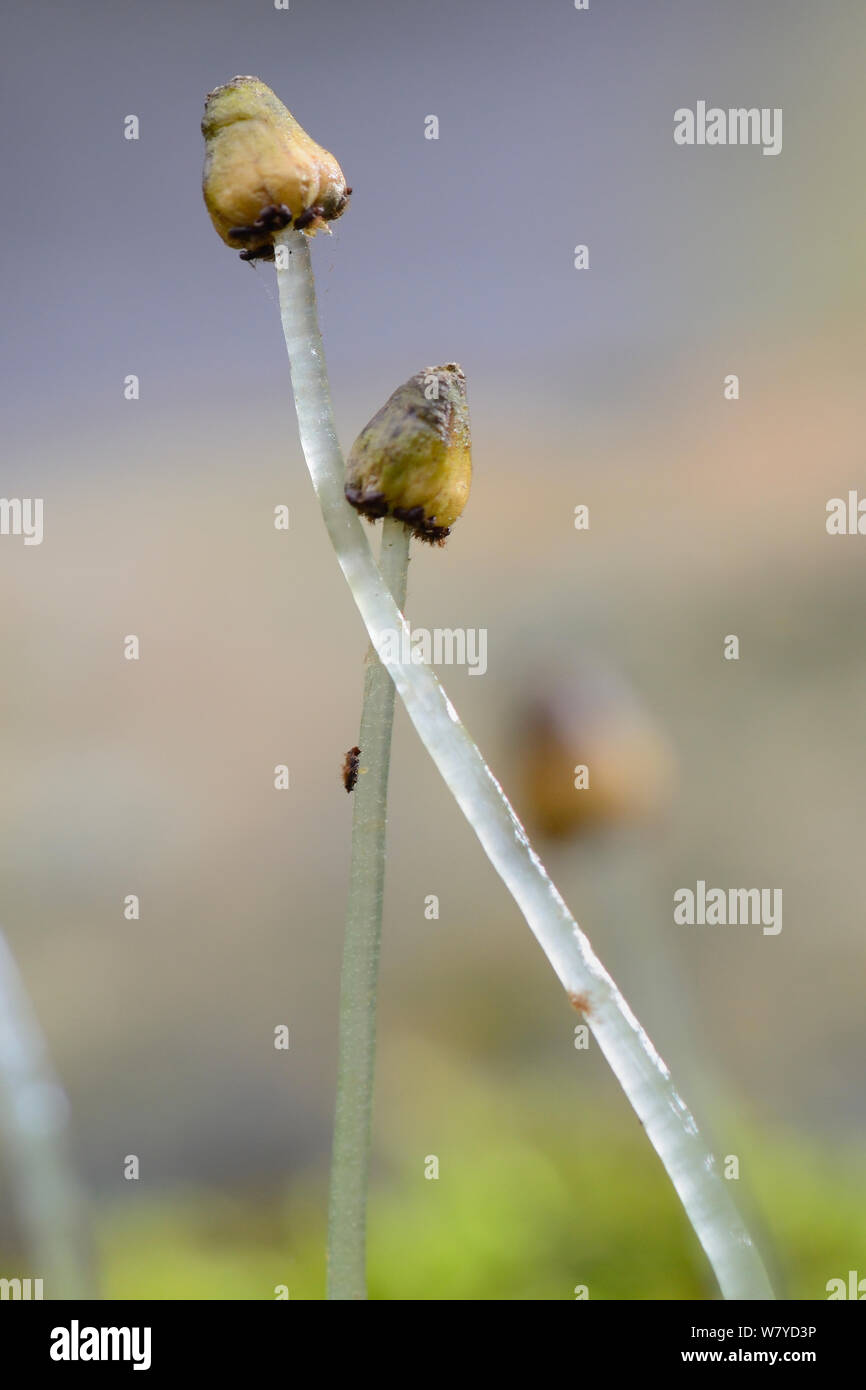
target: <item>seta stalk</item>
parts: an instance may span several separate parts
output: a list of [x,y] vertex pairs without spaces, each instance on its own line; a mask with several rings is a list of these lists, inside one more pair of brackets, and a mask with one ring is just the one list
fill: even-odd
[[[350,878],[341,978],[337,1087],[328,1214],[328,1298],[334,1300],[366,1299],[366,1209],[369,1172],[376,1036],[377,993],[385,869],[387,797],[395,687],[371,643],[367,654],[359,743],[359,773],[354,792]],[[411,531],[402,521],[385,517],[379,562],[382,578],[401,610],[405,602]]]
[[709,1260],[725,1298],[751,1300],[774,1297],[761,1259],[690,1113],[673,1084],[670,1073],[571,914],[530,843],[506,797],[430,667],[400,661],[390,634],[408,630],[401,612],[375,562],[360,521],[344,498],[344,464],[335,428],[307,237],[294,229],[275,234],[279,298],[302,447],[332,545],[379,659],[389,674],[418,733],[490,859],[533,931],[575,1009],[584,1017],[660,1157]]

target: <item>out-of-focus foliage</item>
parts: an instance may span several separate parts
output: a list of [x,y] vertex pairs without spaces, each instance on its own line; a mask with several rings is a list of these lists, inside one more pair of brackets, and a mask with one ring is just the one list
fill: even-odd
[[[539,1096],[538,1089],[467,1080],[454,1072],[451,1106],[430,1125],[441,1170],[438,1180],[425,1180],[423,1151],[410,1163],[395,1160],[392,1114],[370,1210],[370,1296],[377,1299],[466,1300],[573,1299],[576,1284],[586,1284],[592,1299],[681,1299],[717,1297],[705,1261],[640,1127],[623,1112],[592,1108],[563,1118],[564,1088]],[[325,1188],[317,1178],[292,1188],[226,1193],[187,1192],[102,1213],[101,1238],[105,1295],[118,1298],[219,1299],[272,1299],[277,1285],[287,1285],[292,1299],[323,1297]],[[866,1217],[856,1165],[842,1154],[822,1153],[785,1133],[766,1134],[752,1127],[731,1143],[751,1169],[736,1185],[751,1217],[759,1209],[765,1225],[752,1223],[782,1297],[826,1298],[826,1280],[866,1266]]]

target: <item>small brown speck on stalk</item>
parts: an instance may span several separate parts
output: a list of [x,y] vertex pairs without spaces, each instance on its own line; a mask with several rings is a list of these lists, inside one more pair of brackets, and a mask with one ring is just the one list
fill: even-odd
[[591,1014],[592,1009],[587,995],[584,993],[577,993],[569,992],[568,996],[571,1006],[578,1012],[587,1017]]

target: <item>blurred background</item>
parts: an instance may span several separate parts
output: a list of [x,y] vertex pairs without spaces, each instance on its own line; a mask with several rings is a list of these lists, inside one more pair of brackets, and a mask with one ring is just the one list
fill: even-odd
[[[695,1106],[719,1153],[739,1156],[738,1196],[783,1295],[822,1299],[828,1279],[866,1272],[863,899],[865,539],[826,535],[826,501],[866,486],[864,467],[863,68],[866,15],[858,0],[665,0],[519,3],[515,0],[294,0],[290,3],[46,3],[4,15],[3,168],[6,202],[3,496],[44,498],[44,544],[1,537],[0,914],[70,1098],[74,1157],[90,1201],[103,1292],[121,1298],[272,1298],[276,1283],[302,1299],[324,1295],[324,1224],[351,810],[339,766],[357,735],[365,636],[327,541],[299,449],[271,267],[248,268],[215,237],[200,197],[203,96],[238,72],[259,74],[340,162],[354,191],[350,209],[312,257],[343,447],[396,387],[424,365],[459,360],[469,379],[475,467],[471,502],[444,551],[415,548],[408,611],[415,626],[488,629],[488,673],[443,670],[448,691],[528,825],[561,890]],[[548,965],[399,709],[393,758],[370,1247],[372,1297],[434,1299],[598,1298],[716,1297],[714,1281],[658,1162],[595,1047],[575,1050],[575,1020]],[[637,756],[625,719],[623,816],[545,823],[533,801],[533,709],[553,698],[563,713],[562,788],[596,735],[582,718],[588,688],[616,759],[619,710],[637,709],[652,755]],[[784,108],[784,150],[675,147],[673,111],[697,103]],[[675,927],[672,893],[701,879],[711,886],[782,888],[784,929]],[[7,1182],[0,1214],[2,1265],[23,1263]],[[274,764],[289,764],[291,790],[273,790]],[[722,659],[726,635],[739,635],[740,661]],[[123,637],[135,633],[142,659],[124,660]],[[140,921],[123,918],[128,893],[140,895]],[[290,1027],[290,1051],[273,1049],[276,1025]],[[127,374],[140,376],[140,400],[123,399]],[[291,508],[288,533],[272,526],[279,503]],[[740,376],[740,400],[723,398],[727,374]],[[590,269],[574,270],[576,244],[589,245]],[[424,1180],[426,1155],[440,1157],[440,1180]],[[122,138],[128,114],[140,117],[140,140]],[[140,1157],[140,1180],[123,1180],[128,1154]],[[574,530],[577,505],[589,507],[590,530]]]

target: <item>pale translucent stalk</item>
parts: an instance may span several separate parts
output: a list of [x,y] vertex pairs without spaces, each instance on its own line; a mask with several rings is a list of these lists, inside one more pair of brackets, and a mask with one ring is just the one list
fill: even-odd
[[81,1191],[72,1173],[67,1148],[67,1101],[51,1065],[46,1044],[9,947],[0,932],[0,1136],[30,1263],[27,1269],[2,1271],[5,1277],[42,1279],[45,1299],[78,1299],[92,1297]]
[[[351,863],[341,982],[338,1074],[330,1187],[328,1233],[328,1298],[334,1300],[366,1299],[366,1215],[374,1083],[378,972],[384,895],[387,795],[395,688],[371,644],[367,656],[359,740],[361,769],[354,792]],[[405,600],[411,533],[401,521],[384,520],[379,571],[401,608]]]
[[724,1298],[764,1300],[773,1296],[762,1262],[689,1112],[675,1088],[666,1067],[577,924],[540,861],[503,792],[430,668],[402,661],[402,645],[389,636],[406,624],[379,572],[360,521],[343,496],[344,466],[334,422],[307,238],[289,230],[276,239],[290,251],[286,266],[276,265],[283,329],[288,351],[301,443],[330,538],[368,633],[399,694],[418,733],[493,864],[521,910],[568,995],[581,1000],[588,1024],[660,1157],[713,1268]]

